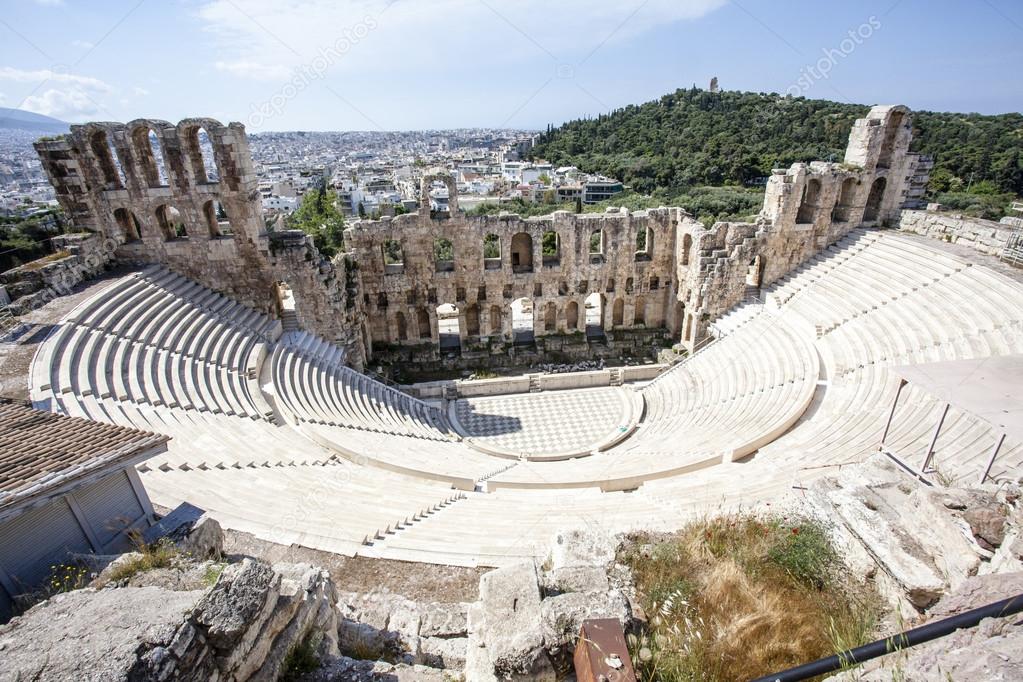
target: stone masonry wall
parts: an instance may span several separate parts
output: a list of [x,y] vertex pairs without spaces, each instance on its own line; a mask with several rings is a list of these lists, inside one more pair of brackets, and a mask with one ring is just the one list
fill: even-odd
[[[423,207],[418,213],[355,223],[344,233],[357,265],[362,302],[370,322],[369,336],[376,356],[379,352],[413,354],[419,362],[440,357],[439,305],[450,304],[456,306],[462,353],[503,354],[510,350],[513,335],[511,303],[525,297],[532,304],[532,329],[538,348],[562,353],[567,357],[584,357],[592,353],[585,340],[587,297],[599,295],[600,324],[609,342],[625,343],[626,331],[678,329],[675,282],[672,276],[676,226],[685,214],[682,210],[664,208],[631,213],[626,210],[590,215],[575,215],[563,210],[544,217],[524,219],[514,214],[470,217],[457,210],[457,201],[449,202],[450,212],[430,212],[426,188],[441,176],[424,178]],[[544,235],[556,234],[556,255],[543,255]],[[453,260],[437,260],[436,247],[450,241]],[[484,244],[488,238],[496,240],[498,255],[487,259]],[[385,262],[385,250],[398,255],[399,262]],[[645,234],[645,247],[637,252],[637,236]],[[601,246],[591,252],[591,239],[595,233]]]
[[[211,118],[192,118],[173,124],[155,119],[140,119],[127,123],[91,123],[73,126],[69,135],[39,140],[35,146],[62,207],[78,229],[99,233],[113,242],[117,260],[130,263],[162,263],[181,274],[265,313],[278,314],[277,281],[288,281],[294,295],[299,320],[304,327],[349,349],[349,362],[361,368],[364,357],[359,331],[362,319],[345,286],[345,268],[325,259],[305,239],[284,238],[272,244],[263,221],[261,204],[244,125],[237,123],[225,125]],[[210,146],[204,152],[203,133]]]
[[773,283],[858,226],[889,226],[897,222],[901,206],[916,201],[915,190],[926,167],[918,155],[907,152],[912,136],[911,113],[903,106],[879,106],[854,124],[844,163],[797,163],[786,169],[776,169],[768,181],[763,209],[756,223],[719,223],[708,229],[695,221],[685,221],[678,236],[677,269],[684,320],[682,343],[691,349],[704,337],[710,323],[762,287]]
[[900,230],[971,247],[980,252],[997,257],[1006,245],[1014,228],[1011,224],[986,220],[957,214],[918,210],[903,210],[900,215],[898,226]]
[[[487,358],[548,359],[630,355],[676,340],[691,350],[705,337],[710,323],[765,285],[773,283],[857,226],[891,226],[900,220],[900,209],[918,204],[920,188],[926,184],[927,161],[908,151],[912,135],[911,113],[903,106],[879,106],[854,124],[844,163],[812,162],[775,170],[768,182],[763,210],[755,223],[718,223],[708,229],[677,207],[578,215],[563,211],[527,219],[512,215],[469,217],[459,210],[454,180],[443,172],[422,178],[419,213],[372,221],[358,220],[345,231],[347,253],[331,261],[322,257],[306,235],[288,231],[270,234],[266,231],[244,126],[206,118],[186,119],[176,125],[152,119],[73,126],[70,135],[40,140],[35,146],[61,203],[77,229],[98,232],[114,243],[117,260],[142,263],[158,262],[257,309],[280,315],[279,282],[292,289],[298,325],[347,348],[349,363],[360,368],[367,359],[441,366],[487,366]],[[524,298],[531,307],[534,345],[515,344],[511,305]],[[459,354],[442,349],[440,305],[456,308]],[[438,182],[448,190],[448,201],[431,210],[431,191]],[[595,295],[597,318],[588,326],[586,300]],[[544,254],[545,235],[557,242],[556,254]],[[213,153],[204,158],[201,130],[207,135]],[[453,255],[438,261],[438,247]]]

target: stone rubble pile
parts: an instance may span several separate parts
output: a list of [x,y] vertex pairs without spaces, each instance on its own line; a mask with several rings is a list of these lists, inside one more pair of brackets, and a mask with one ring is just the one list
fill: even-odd
[[560,679],[570,671],[575,642],[583,621],[592,618],[616,618],[627,628],[632,620],[632,608],[627,586],[608,580],[608,570],[614,563],[618,542],[613,538],[586,531],[567,531],[556,534],[553,554],[541,567],[526,562],[495,570],[484,575],[480,582],[480,599],[468,607],[468,651],[465,671],[468,680],[486,682],[495,680],[540,681]]
[[961,488],[929,486],[912,476],[885,455],[878,453],[862,464],[846,467],[814,484],[805,493],[805,511],[826,523],[849,568],[860,577],[872,579],[883,594],[905,618],[913,618],[975,575],[1023,570],[1023,521],[1019,484],[1006,482]]
[[541,372],[549,374],[554,374],[598,370],[603,370],[605,367],[604,358],[596,360],[585,360],[573,363],[564,364],[548,363],[539,363],[532,368]]

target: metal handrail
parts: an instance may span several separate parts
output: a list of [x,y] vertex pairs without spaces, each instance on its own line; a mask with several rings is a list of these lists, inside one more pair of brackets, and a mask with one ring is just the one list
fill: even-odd
[[892,636],[821,659],[776,673],[758,678],[752,682],[793,682],[844,669],[884,655],[905,649],[943,637],[961,629],[974,627],[987,618],[1005,617],[1023,612],[1023,593],[1018,595],[905,631]]

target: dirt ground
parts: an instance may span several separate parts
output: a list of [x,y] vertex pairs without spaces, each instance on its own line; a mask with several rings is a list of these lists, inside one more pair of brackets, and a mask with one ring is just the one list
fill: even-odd
[[294,545],[286,546],[261,540],[250,534],[226,530],[225,551],[232,560],[249,556],[272,562],[308,563],[326,568],[339,590],[365,593],[382,590],[403,596],[411,600],[450,603],[477,600],[479,578],[490,569],[455,567],[442,565],[345,556]]

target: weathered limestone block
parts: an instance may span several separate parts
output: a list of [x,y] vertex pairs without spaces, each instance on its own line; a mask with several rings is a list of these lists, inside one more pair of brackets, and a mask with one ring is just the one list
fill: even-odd
[[253,625],[262,624],[270,615],[275,602],[267,596],[279,589],[280,579],[269,564],[245,558],[243,562],[226,567],[214,588],[198,603],[192,615],[193,620],[202,628],[211,645],[229,655],[246,639],[246,650],[255,638],[250,632]]
[[179,679],[212,679],[205,674],[210,668],[195,651],[204,646],[192,631],[178,635],[184,618],[204,594],[200,591],[173,592],[154,587],[129,588],[79,590],[59,595],[32,608],[25,614],[0,627],[0,680],[7,682],[27,679],[58,682],[69,680],[97,681],[139,679],[154,679],[161,668],[161,662],[168,658],[167,649],[173,647],[175,656],[190,662],[193,670],[181,670]]
[[464,637],[454,637],[450,638],[438,637],[423,637],[421,641],[421,663],[434,668],[458,670],[465,668],[468,643],[468,639]]
[[[554,671],[544,649],[544,640],[541,622],[541,598],[534,564],[525,562],[491,571],[480,579],[479,610],[470,609],[470,650],[474,645],[485,649],[485,659],[492,674],[499,679],[514,680],[554,680]],[[480,621],[474,622],[473,614],[478,614]]]
[[204,514],[193,524],[183,526],[168,536],[176,545],[180,551],[195,559],[219,559],[223,554],[224,533],[222,528],[218,522],[208,514]]
[[595,591],[585,593],[581,592],[567,593],[549,597],[541,602],[541,622],[545,646],[552,656],[558,656],[566,649],[573,650],[582,625],[585,620],[596,618],[614,618],[625,626],[631,619],[631,612],[628,601],[620,591],[603,592]]

